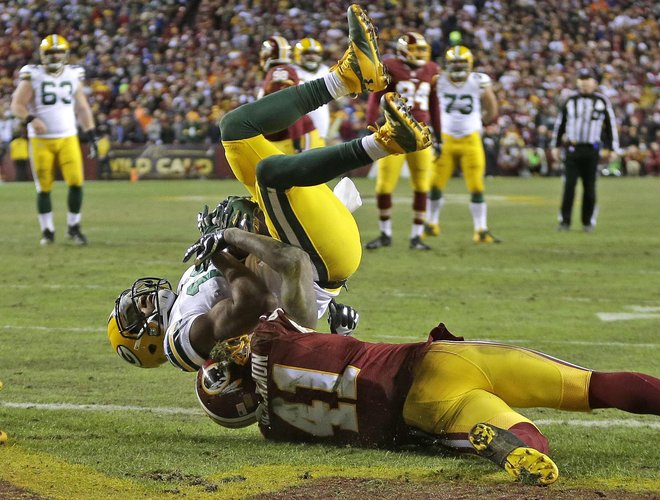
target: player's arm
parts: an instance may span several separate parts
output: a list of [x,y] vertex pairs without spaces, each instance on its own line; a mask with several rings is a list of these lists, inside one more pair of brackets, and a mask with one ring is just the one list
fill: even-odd
[[281,242],[270,237],[252,233],[235,228],[227,228],[224,233],[225,240],[232,246],[252,255],[264,263],[274,272],[279,273],[281,280],[281,305],[290,317],[300,325],[311,328],[315,327],[318,319],[315,293],[312,286],[313,280],[313,269],[308,254],[301,249]]
[[89,132],[95,129],[95,125],[92,111],[85,94],[82,85],[74,92],[74,110],[84,132]]
[[483,122],[486,124],[490,124],[497,118],[498,114],[498,106],[496,97],[491,85],[483,90],[481,97],[482,107],[484,111],[483,118]]
[[34,95],[34,93],[30,80],[25,79],[20,81],[16,89],[13,94],[10,106],[10,109],[14,117],[24,122],[28,119],[29,115],[28,106]]
[[226,252],[217,252],[211,259],[214,265],[222,274],[228,283],[231,295],[215,304],[208,312],[197,317],[191,326],[190,333],[190,342],[197,353],[207,359],[216,343],[248,333],[255,327],[261,315],[274,310],[277,306],[275,298],[266,287],[265,283],[243,264],[230,254]]

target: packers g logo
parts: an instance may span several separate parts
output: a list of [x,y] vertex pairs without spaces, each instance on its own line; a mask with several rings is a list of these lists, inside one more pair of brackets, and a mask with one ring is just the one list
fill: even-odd
[[138,357],[127,347],[123,345],[117,345],[117,354],[127,362],[137,366],[141,366],[142,364]]

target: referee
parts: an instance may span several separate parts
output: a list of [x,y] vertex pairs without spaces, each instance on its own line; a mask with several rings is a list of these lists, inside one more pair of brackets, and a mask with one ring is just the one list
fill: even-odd
[[557,159],[562,138],[565,134],[565,164],[564,189],[559,217],[558,231],[566,231],[570,229],[575,190],[578,178],[582,180],[583,190],[582,211],[581,218],[584,232],[592,232],[595,226],[597,214],[596,205],[596,183],[599,155],[601,148],[619,152],[618,135],[612,106],[607,96],[595,91],[597,84],[594,73],[588,68],[580,68],[577,77],[577,90],[565,101],[554,127],[552,141],[552,155]]

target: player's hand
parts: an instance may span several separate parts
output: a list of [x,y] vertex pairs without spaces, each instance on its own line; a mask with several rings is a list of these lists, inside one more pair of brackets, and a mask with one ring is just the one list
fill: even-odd
[[339,303],[332,299],[329,305],[328,320],[331,332],[337,334],[345,336],[351,335],[358,326],[359,318],[358,312],[350,306]]
[[259,233],[260,225],[260,221],[258,217],[260,210],[259,206],[248,197],[230,196],[224,208],[220,225],[224,229],[230,227],[235,227],[253,233]]
[[434,154],[434,158],[436,159],[440,157],[442,153],[442,147],[443,145],[442,141],[434,140],[432,145]]
[[226,249],[228,245],[224,238],[224,230],[221,229],[202,236],[199,240],[188,248],[185,253],[183,258],[183,262],[187,262],[194,254],[196,257],[194,263],[196,271],[201,268],[205,270],[208,266],[208,262],[215,253]]
[[39,118],[35,118],[30,122],[36,134],[45,134],[48,130],[47,126],[43,120]]
[[89,147],[88,158],[90,159],[94,159],[98,157],[98,138],[95,131],[93,129],[84,132],[80,135],[83,141],[88,143]]
[[197,227],[201,235],[203,236],[219,229],[221,229],[220,225],[220,221],[224,207],[224,202],[216,207],[213,211],[209,212],[208,206],[206,204],[202,211],[197,214]]

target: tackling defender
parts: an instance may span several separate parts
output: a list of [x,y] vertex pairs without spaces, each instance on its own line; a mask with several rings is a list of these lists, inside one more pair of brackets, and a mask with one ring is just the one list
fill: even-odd
[[470,197],[470,210],[472,215],[474,230],[474,242],[479,243],[499,243],[500,241],[489,232],[487,221],[487,207],[484,197],[485,154],[481,136],[483,127],[481,122],[490,123],[497,117],[498,107],[495,95],[492,89],[491,79],[486,74],[472,71],[473,63],[473,56],[470,50],[464,46],[458,45],[448,50],[445,55],[447,71],[442,73],[437,81],[436,91],[440,99],[442,130],[442,154],[435,160],[426,217],[427,224],[425,232],[427,236],[436,236],[440,233],[439,216],[444,203],[443,192],[454,171],[456,164],[460,165]]
[[20,81],[12,97],[11,108],[13,115],[27,125],[30,148],[30,159],[37,192],[37,205],[42,236],[39,243],[46,245],[54,243],[55,235],[51,198],[56,166],[60,168],[63,177],[69,188],[68,196],[67,235],[75,244],[86,245],[87,239],[80,229],[84,177],[82,156],[78,136],[76,117],[79,119],[82,129],[91,145],[93,156],[95,151],[94,118],[83,89],[84,69],[79,66],[67,64],[70,48],[68,41],[60,35],[52,34],[41,40],[40,49],[41,65],[25,65],[19,72]]

